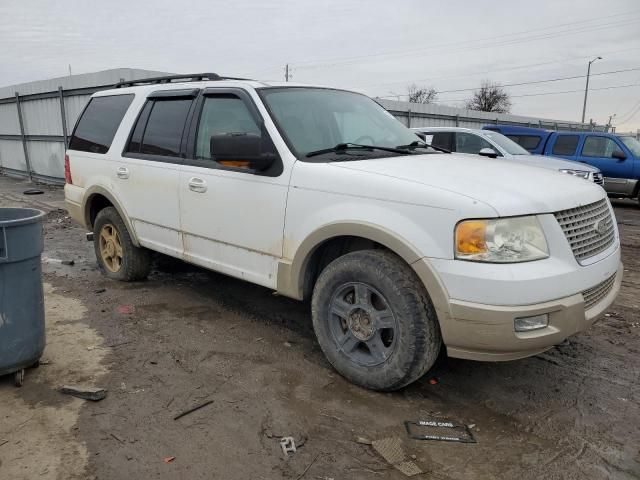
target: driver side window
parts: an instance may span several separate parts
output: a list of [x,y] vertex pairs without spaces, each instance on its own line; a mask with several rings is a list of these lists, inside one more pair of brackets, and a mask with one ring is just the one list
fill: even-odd
[[495,151],[495,148],[487,141],[479,136],[464,132],[456,132],[456,153],[478,154],[482,148],[489,148]]

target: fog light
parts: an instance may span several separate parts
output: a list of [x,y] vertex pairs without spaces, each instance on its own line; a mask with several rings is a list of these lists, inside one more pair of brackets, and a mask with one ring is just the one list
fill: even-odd
[[535,315],[537,316],[523,317],[515,318],[514,323],[516,333],[517,332],[525,332],[539,329],[544,328],[548,326],[548,314]]

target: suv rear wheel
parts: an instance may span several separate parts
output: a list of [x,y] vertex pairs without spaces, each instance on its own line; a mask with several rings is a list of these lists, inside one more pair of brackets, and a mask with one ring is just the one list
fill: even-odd
[[94,224],[94,247],[99,266],[105,275],[110,278],[121,281],[135,281],[144,279],[148,276],[151,265],[149,250],[135,246],[125,225],[116,209],[112,207],[106,207],[97,214]]
[[436,315],[428,294],[413,270],[394,254],[380,250],[366,250],[347,254],[333,261],[322,271],[314,288],[312,300],[312,313],[314,329],[321,347],[329,361],[339,373],[354,383],[375,390],[390,391],[402,388],[425,374],[435,363],[441,348],[441,337]]

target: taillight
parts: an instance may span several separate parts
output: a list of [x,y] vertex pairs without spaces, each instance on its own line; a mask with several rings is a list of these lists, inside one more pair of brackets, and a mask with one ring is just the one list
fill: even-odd
[[68,154],[65,154],[64,161],[65,181],[68,184],[73,184],[71,173],[69,158]]

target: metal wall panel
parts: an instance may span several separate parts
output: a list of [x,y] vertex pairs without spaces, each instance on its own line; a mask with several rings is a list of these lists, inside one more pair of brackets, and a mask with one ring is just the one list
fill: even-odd
[[125,68],[121,68],[54,78],[50,79],[31,82],[0,88],[0,99],[14,96],[16,91],[21,95],[25,95],[57,91],[59,86],[66,90],[89,87],[114,85],[122,79],[129,80],[169,75],[170,73],[137,69]]
[[25,130],[25,134],[30,135],[63,135],[62,128],[59,98],[46,98],[48,99],[29,100],[20,102]]
[[[20,134],[20,128],[15,100],[15,92],[19,93],[24,130],[27,137],[27,151],[33,175],[38,180],[58,182],[64,178],[64,150],[62,120],[58,88],[62,87],[66,95],[64,101],[67,132],[70,136],[77,119],[91,96],[80,92],[68,92],[75,89],[101,89],[110,88],[121,80],[131,80],[169,75],[170,73],[126,68],[63,77],[0,88],[0,167],[4,168],[4,173],[28,175],[27,166]],[[6,138],[2,139],[2,135],[13,135],[16,139]],[[37,134],[40,138],[29,137]],[[54,135],[59,138],[49,138]]]
[[11,104],[0,104],[0,134],[16,135],[20,135],[20,130],[16,107],[15,103]]
[[26,162],[24,156],[23,146],[21,140],[6,140],[0,139],[0,166],[3,169],[9,169],[21,171],[26,171]]
[[38,175],[47,177],[64,178],[64,153],[65,149],[62,142],[36,141],[28,141],[27,146],[32,169]]

